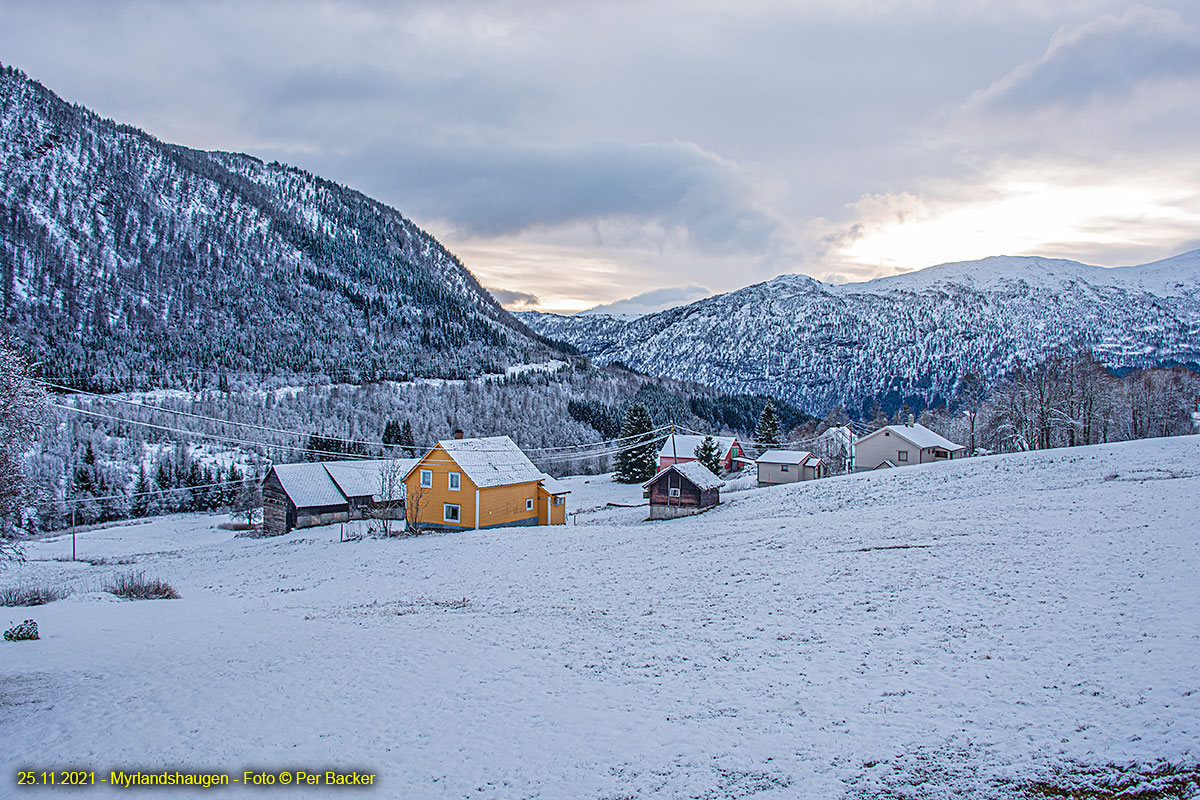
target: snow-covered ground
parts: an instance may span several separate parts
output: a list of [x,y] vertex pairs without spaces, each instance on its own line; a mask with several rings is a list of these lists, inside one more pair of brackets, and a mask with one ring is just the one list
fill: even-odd
[[[1200,761],[1200,436],[943,463],[735,493],[720,507],[697,517],[646,524],[637,487],[619,487],[595,477],[570,479],[578,524],[339,543],[337,525],[256,541],[217,528],[220,517],[184,516],[81,534],[79,553],[108,563],[69,563],[69,536],[32,543],[27,564],[0,573],[0,583],[71,583],[79,595],[37,608],[0,608],[0,626],[37,619],[42,641],[0,644],[0,733],[5,771],[0,796],[17,792],[12,775],[21,767],[245,769],[352,768],[377,773],[375,797],[453,798],[1004,796],[1015,786],[1075,765],[1184,763]],[[104,576],[133,568],[164,577],[184,596],[176,601],[118,602],[93,591]],[[263,796],[264,790],[232,787],[223,796]],[[319,796],[322,792],[272,789],[271,796]]]

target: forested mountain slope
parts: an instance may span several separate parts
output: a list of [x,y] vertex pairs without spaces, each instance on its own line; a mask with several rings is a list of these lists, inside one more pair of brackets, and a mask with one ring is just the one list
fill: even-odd
[[550,349],[500,307],[456,257],[394,209],[304,171],[240,154],[200,151],[172,145],[68,103],[10,66],[0,68],[0,291],[3,302],[3,332],[42,364],[43,374],[83,386],[126,389],[174,383],[199,371],[247,371],[259,374],[323,373],[354,381],[412,376],[463,376],[516,363],[544,360]]
[[1144,266],[1107,269],[1064,260],[1003,256],[946,265],[858,284],[831,285],[800,275],[784,275],[767,282],[630,321],[599,315],[564,316],[529,313],[517,315],[540,333],[572,343],[600,363],[620,362],[640,371],[702,382],[729,391],[754,392],[784,397],[817,415],[842,402],[855,414],[867,409],[877,397],[889,412],[906,401],[916,409],[952,398],[964,373],[973,372],[992,382],[1020,364],[1038,363],[1060,347],[1089,348],[1107,367],[1116,370],[1175,364],[1200,366],[1200,251],[1193,252]]

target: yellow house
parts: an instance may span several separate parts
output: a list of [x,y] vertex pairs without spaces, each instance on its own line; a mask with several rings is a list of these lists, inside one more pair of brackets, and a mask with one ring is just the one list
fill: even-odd
[[438,441],[405,475],[406,513],[410,528],[454,530],[545,524],[564,524],[566,513],[565,496],[569,491],[565,486],[539,470],[508,436]]

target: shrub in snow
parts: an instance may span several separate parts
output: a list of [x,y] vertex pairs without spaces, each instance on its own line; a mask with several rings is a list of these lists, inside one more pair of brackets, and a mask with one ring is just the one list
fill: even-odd
[[34,620],[28,619],[22,623],[4,632],[4,641],[10,641],[35,640],[40,639],[37,624]]
[[166,582],[157,578],[147,578],[143,572],[131,572],[115,576],[107,581],[103,586],[103,591],[132,600],[171,599],[177,599],[181,596]]
[[20,586],[7,588],[0,591],[0,606],[6,607],[33,606],[49,603],[66,597],[70,592],[65,588],[46,584],[38,586]]

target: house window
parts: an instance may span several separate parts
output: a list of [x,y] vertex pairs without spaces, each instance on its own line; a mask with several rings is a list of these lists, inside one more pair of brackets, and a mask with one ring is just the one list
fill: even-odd
[[785,464],[786,465],[780,465],[780,468],[781,472],[788,472],[789,470],[789,466]]
[[945,450],[934,450],[933,454],[935,458],[946,458],[948,454]]
[[676,487],[668,487],[668,493],[669,497],[680,497],[680,488]]
[[448,486],[450,491],[460,491],[460,473],[454,472],[450,472],[448,475]]
[[528,498],[526,501],[526,511],[532,511],[534,507],[534,499]]
[[433,478],[432,470],[422,469],[420,472],[420,488],[432,488]]
[[443,518],[445,522],[456,523],[460,522],[461,518],[461,509],[459,505],[446,503],[444,505],[444,514]]
[[899,450],[897,460],[905,463],[908,459],[908,450]]
[[553,505],[560,506],[565,504],[565,497],[557,496],[553,498]]

